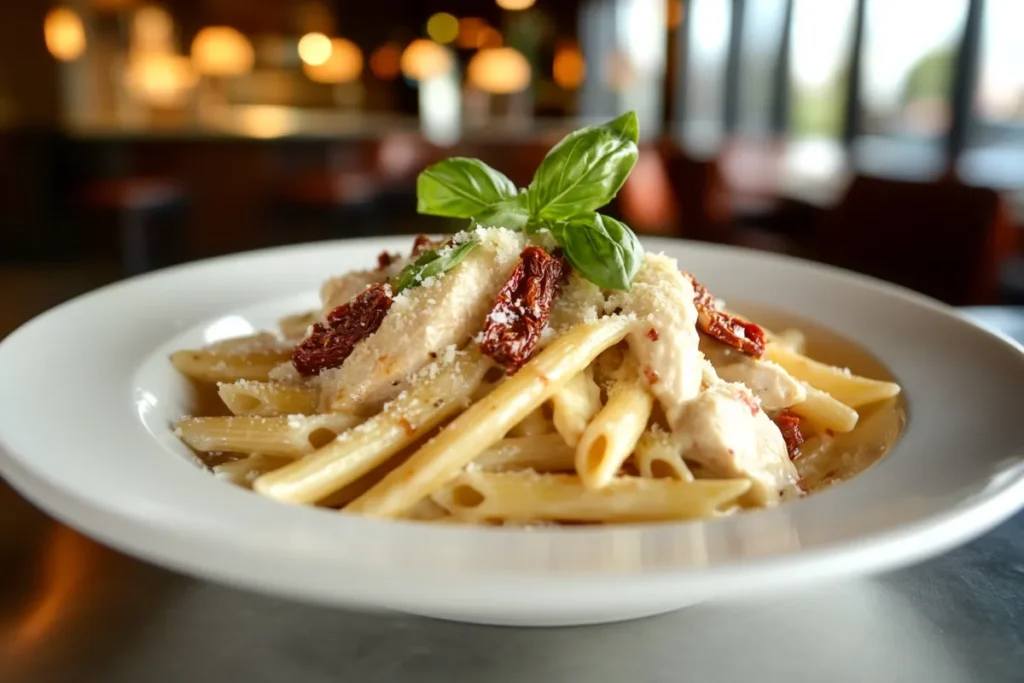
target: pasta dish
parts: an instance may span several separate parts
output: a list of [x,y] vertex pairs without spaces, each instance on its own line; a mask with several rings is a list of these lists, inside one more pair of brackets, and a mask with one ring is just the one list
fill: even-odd
[[616,195],[637,159],[637,119],[631,112],[605,124],[576,130],[550,150],[528,188],[518,189],[504,175],[475,159],[451,158],[425,169],[417,181],[420,213],[469,220],[464,230],[448,237],[416,237],[408,253],[383,253],[366,268],[330,278],[321,289],[322,308],[281,320],[279,330],[176,352],[171,360],[181,374],[215,388],[227,414],[183,417],[175,433],[220,475],[281,502],[322,506],[374,517],[486,524],[617,523],[705,518],[780,504],[829,481],[818,476],[809,486],[802,463],[856,429],[863,413],[898,396],[901,388],[893,382],[861,376],[806,356],[802,334],[792,330],[771,331],[732,311],[672,257],[646,252],[626,225],[597,211]]

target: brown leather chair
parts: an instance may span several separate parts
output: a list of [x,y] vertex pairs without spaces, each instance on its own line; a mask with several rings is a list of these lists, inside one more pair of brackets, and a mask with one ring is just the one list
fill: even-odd
[[679,219],[677,237],[723,243],[730,243],[733,237],[729,213],[728,190],[717,158],[701,159],[689,155],[677,147],[662,145],[661,151],[667,175],[677,203]]
[[952,178],[931,182],[914,182],[859,176],[853,181],[839,205],[825,218],[818,239],[818,254],[823,261],[895,282],[955,305],[996,303],[999,293],[999,264],[1014,251],[1016,237],[1008,211],[1000,195],[991,189],[969,186]]

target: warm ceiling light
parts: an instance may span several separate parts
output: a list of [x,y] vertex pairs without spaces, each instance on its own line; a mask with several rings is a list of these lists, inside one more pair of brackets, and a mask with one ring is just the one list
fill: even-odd
[[170,108],[185,106],[198,78],[188,58],[180,55],[140,52],[130,58],[126,75],[126,88],[139,101],[152,106]]
[[478,47],[477,42],[479,33],[488,26],[486,21],[479,17],[467,17],[459,20],[459,31],[457,41],[457,47],[464,49],[472,49]]
[[316,82],[337,84],[351,82],[359,79],[362,73],[364,62],[362,51],[356,44],[349,40],[341,38],[329,40],[330,46],[329,57],[321,64],[304,64],[303,69],[307,76]]
[[481,49],[502,47],[503,43],[503,38],[501,33],[495,28],[488,26],[484,26],[477,34],[475,47]]
[[582,83],[586,74],[586,66],[584,56],[578,47],[574,44],[560,47],[556,49],[553,64],[553,79],[560,87],[570,90],[577,89]]
[[249,40],[236,29],[226,26],[214,26],[201,29],[194,39],[191,46],[191,58],[197,71],[210,76],[230,76],[243,74],[251,70],[255,60],[253,47]]
[[439,43],[445,44],[453,42],[459,35],[459,22],[457,18],[449,13],[440,12],[442,13],[436,13],[429,18],[426,27],[427,35],[434,40]]
[[522,91],[530,85],[532,71],[529,63],[522,53],[510,47],[482,49],[474,55],[467,66],[467,80],[479,90],[494,94],[509,94]]
[[496,4],[503,9],[515,11],[528,9],[535,4],[535,0],[496,0]]
[[426,81],[448,72],[452,67],[452,56],[448,49],[431,40],[425,39],[418,39],[411,42],[406,48],[401,57],[400,66],[402,73],[408,78],[418,81]]
[[322,33],[315,32],[308,33],[300,38],[298,42],[298,53],[302,61],[306,64],[312,66],[317,66],[325,63],[331,57],[332,51],[332,44],[330,39]]
[[84,25],[78,14],[66,7],[57,7],[47,13],[44,20],[44,36],[47,49],[54,58],[61,61],[69,62],[78,59],[84,52],[86,48],[86,35]]
[[372,54],[370,58],[370,66],[371,70],[376,77],[381,80],[393,80],[399,76],[401,67],[401,59],[402,53],[400,47],[394,43],[386,43],[376,49]]
[[170,53],[174,51],[174,22],[169,13],[161,7],[149,5],[140,8],[134,12],[131,22],[130,37],[131,48],[138,51]]

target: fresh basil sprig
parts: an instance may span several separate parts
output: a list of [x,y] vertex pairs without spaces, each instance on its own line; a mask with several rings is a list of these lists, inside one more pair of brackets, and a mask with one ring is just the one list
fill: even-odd
[[588,280],[601,287],[618,290],[628,290],[636,273],[642,264],[644,251],[634,233],[622,221],[594,212],[590,212],[557,224],[550,230],[556,241],[562,248],[571,265],[586,276]]
[[[519,191],[506,176],[478,160],[456,157],[433,164],[420,174],[417,184],[418,210],[422,214],[473,219],[476,223],[532,232],[549,232],[575,268],[590,281],[604,288],[628,290],[643,259],[643,249],[633,232],[624,223],[595,212],[616,196],[638,160],[638,124],[635,112],[630,111],[604,124],[584,127],[569,134],[551,149],[541,163],[527,189]],[[463,252],[456,261],[431,267],[443,272],[466,257]]]
[[419,174],[417,181],[417,209],[419,213],[438,216],[472,218],[506,200],[514,200],[518,194],[516,186],[508,177],[479,160],[461,157],[453,157],[432,165]]
[[638,128],[635,114],[631,111],[604,125],[586,127],[570,133],[550,150],[536,171],[528,191],[530,216],[542,220],[566,220],[583,213],[594,211],[605,205],[616,196],[638,159]]
[[398,275],[394,277],[391,284],[395,295],[408,288],[419,285],[425,280],[432,277],[436,277],[456,266],[476,247],[480,244],[478,239],[473,238],[458,245],[424,252],[412,263],[403,268]]

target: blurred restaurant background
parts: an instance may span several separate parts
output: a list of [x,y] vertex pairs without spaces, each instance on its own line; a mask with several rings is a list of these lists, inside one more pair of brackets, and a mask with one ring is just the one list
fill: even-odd
[[63,4],[18,0],[0,8],[0,288],[6,300],[39,297],[36,309],[121,277],[193,259],[280,244],[360,236],[443,231],[460,227],[415,213],[415,177],[426,163],[452,155],[481,157],[524,186],[548,147],[573,128],[635,109],[641,124],[642,157],[610,211],[640,232],[789,253],[870,273],[957,304],[1024,303],[1024,0],[259,0],[69,0]]

